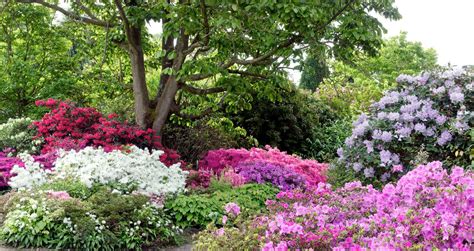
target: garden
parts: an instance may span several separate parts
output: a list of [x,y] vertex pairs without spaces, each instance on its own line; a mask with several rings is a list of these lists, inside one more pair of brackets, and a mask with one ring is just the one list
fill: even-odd
[[[305,250],[473,250],[474,240],[474,67],[443,67],[437,64],[436,52],[408,39],[406,32],[387,39],[382,37],[383,25],[369,13],[374,12],[394,21],[401,17],[392,1],[331,1],[279,3],[268,1],[102,1],[73,1],[63,5],[44,0],[15,0],[0,4],[0,47],[2,67],[0,76],[0,248],[39,248],[65,250],[257,250],[272,251]],[[291,80],[288,72],[296,63],[303,76],[297,85]],[[161,34],[153,35],[145,29],[153,19],[161,22]],[[64,19],[59,21],[56,13],[62,13]]]

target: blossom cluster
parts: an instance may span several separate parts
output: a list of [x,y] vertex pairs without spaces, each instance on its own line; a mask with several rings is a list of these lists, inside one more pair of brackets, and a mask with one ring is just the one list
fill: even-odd
[[276,163],[271,163],[263,161],[248,161],[239,163],[236,168],[241,176],[248,182],[253,182],[261,184],[264,183],[270,183],[282,190],[288,190],[305,187],[305,178],[301,175],[297,173],[290,169],[285,168],[283,165]]
[[33,120],[29,118],[10,118],[6,123],[0,124],[0,150],[11,154],[16,155],[17,153],[26,152],[31,154],[36,153],[40,150],[40,146],[42,142],[41,138],[33,139],[36,133],[34,129],[31,127]]
[[405,175],[395,184],[388,184],[380,191],[370,186],[364,186],[359,182],[347,183],[343,188],[332,190],[329,185],[321,184],[312,192],[285,191],[277,195],[277,200],[266,202],[270,212],[269,216],[259,217],[253,221],[263,226],[261,234],[263,250],[312,249],[332,248],[336,250],[368,249],[373,250],[436,249],[470,250],[474,241],[474,210],[474,174],[459,167],[453,167],[450,174],[442,168],[441,161],[419,166]]
[[72,178],[80,181],[90,187],[95,183],[106,185],[114,186],[118,189],[129,190],[135,190],[140,193],[151,196],[156,195],[162,195],[175,194],[184,190],[187,172],[181,170],[180,163],[175,164],[168,167],[159,160],[164,151],[154,150],[150,153],[148,150],[144,150],[132,145],[125,151],[115,150],[108,152],[101,148],[97,148],[87,147],[79,151],[73,150],[68,151],[60,150],[58,158],[55,163],[55,167],[53,173],[54,178]]
[[133,144],[141,148],[161,149],[165,152],[160,157],[162,162],[171,165],[178,161],[179,156],[175,151],[164,148],[156,137],[152,129],[143,130],[136,126],[116,120],[117,115],[113,114],[104,116],[94,108],[86,107],[79,107],[73,103],[49,99],[36,101],[36,105],[49,108],[51,111],[45,114],[41,120],[33,122],[37,130],[36,138],[44,138],[45,143],[42,148],[43,153],[54,151],[58,149],[71,150],[79,150],[89,146],[102,147],[108,151],[119,149],[122,145]]
[[[267,146],[263,149],[261,148],[241,149],[221,149],[209,151],[199,163],[199,171],[192,185],[197,185],[206,186],[213,175],[220,175],[222,171],[230,168],[234,169],[237,174],[242,171],[246,174],[241,174],[244,178],[248,177],[248,182],[270,182],[280,186],[287,186],[286,183],[291,184],[295,182],[299,185],[303,179],[305,186],[315,186],[320,182],[325,182],[326,178],[325,173],[327,169],[328,165],[314,160],[302,159],[298,156],[290,155],[275,148]],[[282,180],[277,180],[279,175],[286,175]],[[281,170],[273,172],[271,166]],[[262,172],[259,179],[257,172]],[[254,171],[249,170],[254,169]]]
[[378,180],[385,183],[391,180],[395,180],[414,167],[413,161],[421,148],[427,150],[428,160],[443,159],[453,164],[464,165],[470,164],[468,151],[470,138],[469,133],[472,127],[474,112],[473,94],[474,90],[474,74],[459,70],[453,70],[440,73],[425,73],[416,77],[402,75],[398,78],[399,88],[388,92],[379,101],[372,104],[369,115],[363,114],[353,124],[352,135],[345,140],[345,147],[338,149],[339,165],[351,169],[362,181],[369,181]]

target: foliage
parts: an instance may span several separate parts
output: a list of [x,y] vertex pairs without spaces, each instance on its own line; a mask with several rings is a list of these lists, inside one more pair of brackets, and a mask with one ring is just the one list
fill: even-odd
[[75,104],[71,102],[66,102],[49,99],[45,101],[41,100],[36,102],[38,106],[44,106],[52,110],[45,114],[42,119],[33,123],[38,132],[36,136],[44,138],[45,143],[42,149],[43,154],[58,149],[73,150],[79,150],[87,146],[100,146],[109,151],[113,149],[118,149],[121,145],[132,144],[142,148],[163,149],[164,153],[161,155],[160,160],[168,165],[178,162],[179,156],[172,150],[163,148],[160,142],[154,137],[154,131],[150,129],[144,130],[132,125],[115,120],[116,114],[111,114],[105,117],[94,108],[84,107],[79,107]]
[[151,196],[160,196],[176,194],[180,192],[184,191],[185,182],[187,173],[179,168],[179,163],[168,167],[159,161],[162,151],[154,150],[151,153],[132,145],[123,151],[114,150],[110,152],[106,152],[101,148],[96,149],[91,147],[87,147],[79,151],[72,150],[68,151],[60,150],[58,154],[59,156],[55,163],[54,170],[50,173],[45,172],[37,162],[30,156],[25,156],[25,168],[13,168],[12,173],[18,174],[11,178],[9,184],[14,188],[24,187],[29,188],[46,183],[48,180],[63,179],[76,179],[90,188],[95,184],[106,185],[110,186],[122,192],[129,192],[133,191]]
[[262,184],[247,184],[240,187],[218,191],[208,194],[201,194],[179,195],[175,198],[168,200],[165,205],[165,209],[173,218],[175,224],[183,228],[192,227],[204,227],[208,224],[218,222],[224,213],[224,207],[227,203],[236,202],[240,206],[243,215],[248,216],[265,211],[265,201],[274,197],[279,190],[273,186]]
[[36,108],[34,104],[35,100],[50,97],[60,98],[73,97],[82,92],[77,84],[76,72],[80,70],[79,58],[70,54],[71,42],[67,37],[70,30],[62,26],[56,26],[53,21],[54,15],[49,9],[42,7],[20,4],[15,1],[3,1],[1,5],[2,11],[0,15],[0,61],[2,66],[0,70],[0,121],[4,122],[9,118],[30,116],[35,118],[41,113],[41,109]]
[[265,183],[269,183],[277,187],[282,190],[290,190],[298,188],[304,189],[306,181],[304,177],[290,169],[286,168],[280,164],[270,163],[263,161],[245,161],[247,162],[242,162],[237,165],[236,170],[238,170],[238,174],[242,176],[246,182],[254,182],[260,184]]
[[[472,227],[474,216],[471,208],[474,185],[474,174],[470,171],[465,171],[459,167],[452,168],[451,175],[443,168],[441,162],[432,162],[426,165],[421,165],[406,174],[395,184],[388,184],[380,191],[373,189],[372,185],[364,186],[359,182],[348,183],[342,188],[332,190],[329,185],[320,184],[314,191],[302,192],[295,190],[278,193],[277,200],[267,202],[269,212],[268,216],[260,216],[241,226],[231,226],[224,229],[221,235],[207,231],[199,240],[214,243],[222,243],[222,239],[235,244],[247,239],[259,240],[258,244],[248,249],[261,248],[265,250],[307,249],[311,248],[324,250],[329,249],[339,250],[360,249],[444,249],[470,250],[473,240],[473,231]],[[235,234],[236,230],[247,234]],[[210,240],[210,236],[214,236],[214,241]],[[233,235],[238,238],[233,240]]]
[[395,87],[393,80],[401,74],[415,75],[425,71],[429,71],[434,70],[437,66],[436,62],[437,58],[436,53],[433,49],[426,49],[418,42],[407,41],[406,33],[401,33],[400,35],[386,40],[379,51],[379,55],[375,57],[363,57],[350,64],[338,61],[332,62],[331,67],[332,73],[330,77],[325,79],[324,83],[320,85],[317,93],[320,98],[334,110],[350,116],[357,115],[363,112],[367,112],[371,103],[379,99],[383,96],[383,91]]
[[163,212],[149,203],[147,198],[141,195],[125,195],[114,193],[103,187],[86,200],[81,200],[69,197],[66,191],[50,192],[40,191],[19,194],[10,199],[9,203],[13,205],[9,210],[4,223],[0,230],[0,238],[10,245],[24,247],[46,247],[58,249],[66,248],[83,249],[101,249],[105,250],[126,249],[140,250],[144,245],[174,243],[180,230],[172,225],[171,222]]
[[469,131],[472,127],[474,104],[472,99],[474,88],[472,74],[457,70],[453,70],[440,73],[424,74],[417,77],[402,75],[397,79],[400,84],[400,88],[389,92],[378,102],[373,104],[369,115],[362,114],[354,124],[351,136],[346,139],[344,148],[338,150],[340,158],[338,164],[340,168],[346,168],[352,172],[364,182],[385,182],[396,179],[413,168],[412,162],[422,145],[428,156],[428,161],[440,158],[445,159],[446,163],[469,166],[470,138]]
[[308,144],[308,153],[303,155],[303,157],[316,159],[321,161],[330,162],[337,156],[336,152],[338,148],[343,146],[345,138],[350,137],[351,123],[352,120],[348,117],[342,117],[338,119],[331,122],[325,123],[324,126],[313,128],[313,134],[312,138],[306,139],[306,144]]
[[307,89],[313,91],[315,91],[325,78],[329,76],[330,72],[329,73],[329,68],[326,62],[314,55],[308,55],[301,67],[301,77],[300,82],[298,86],[300,88]]
[[318,140],[319,132],[339,118],[340,116],[327,105],[319,100],[316,96],[302,90],[291,88],[288,90],[283,89],[276,92],[281,96],[281,100],[273,100],[267,97],[260,97],[255,93],[251,103],[252,109],[241,111],[235,114],[228,114],[237,126],[244,128],[248,134],[254,137],[261,146],[270,145],[291,153],[295,153],[304,156],[317,155],[315,154],[324,148],[317,148],[309,142]]
[[327,168],[327,164],[319,163],[316,160],[302,159],[298,156],[290,155],[277,149],[268,146],[264,149],[258,148],[251,148],[250,150],[242,149],[222,149],[209,151],[203,159],[199,163],[199,172],[203,177],[200,181],[204,181],[202,185],[206,186],[205,177],[209,177],[213,174],[219,175],[224,169],[229,167],[235,169],[238,174],[239,170],[237,168],[239,164],[245,161],[257,161],[278,165],[299,175],[305,180],[305,186],[314,186],[321,182],[325,182],[325,172]]
[[0,124],[0,150],[11,152],[14,154],[21,152],[26,152],[30,154],[38,153],[39,149],[39,145],[42,143],[40,139],[33,139],[37,131],[30,127],[33,121],[29,118],[22,118],[14,119],[10,118],[6,123]]
[[227,133],[222,128],[216,128],[208,124],[204,121],[198,121],[196,125],[186,126],[181,126],[170,123],[165,127],[163,135],[163,145],[171,149],[175,149],[186,163],[197,163],[208,151],[223,148],[233,148],[247,145],[240,137],[236,137]]

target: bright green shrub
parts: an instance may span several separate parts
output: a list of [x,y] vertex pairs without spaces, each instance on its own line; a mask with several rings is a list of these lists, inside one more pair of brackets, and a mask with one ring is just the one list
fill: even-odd
[[190,227],[204,227],[210,223],[215,223],[222,217],[224,210],[224,205],[231,202],[235,202],[241,207],[243,215],[252,215],[265,211],[265,203],[267,199],[271,199],[278,193],[278,189],[270,185],[252,184],[248,184],[232,189],[219,190],[209,194],[200,194],[180,195],[166,202],[165,207],[165,211],[172,216],[175,224],[183,228]]

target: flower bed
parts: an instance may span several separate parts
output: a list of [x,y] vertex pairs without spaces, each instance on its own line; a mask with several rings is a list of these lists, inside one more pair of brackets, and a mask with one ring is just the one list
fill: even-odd
[[[234,231],[235,227],[226,228],[224,233],[216,234],[214,227],[199,236],[198,246],[212,246],[217,242],[232,245],[238,242],[243,246],[249,245],[250,239],[259,240],[252,248],[262,248],[262,250],[313,249],[328,249],[343,250],[364,248],[372,250],[429,249],[437,248],[442,249],[469,250],[474,240],[474,210],[474,173],[455,166],[450,174],[442,168],[441,162],[432,162],[426,165],[421,165],[406,174],[395,184],[388,184],[380,191],[370,186],[364,186],[359,182],[347,183],[343,188],[332,190],[329,185],[321,184],[314,190],[304,192],[292,191],[280,192],[275,200],[267,202],[268,216],[261,216],[240,225],[238,231]],[[208,236],[214,236],[213,240]]]
[[[302,159],[294,155],[290,155],[275,148],[267,147],[264,149],[259,148],[243,149],[222,149],[209,151],[203,159],[199,163],[199,172],[194,174],[195,178],[190,180],[190,187],[201,186],[207,187],[211,178],[215,175],[220,176],[223,171],[229,168],[234,169],[236,173],[247,179],[247,182],[258,182],[256,183],[268,182],[285,189],[298,186],[304,183],[304,186],[312,187],[326,180],[325,173],[328,165],[314,160]],[[278,176],[280,175],[289,175],[284,178]]]

